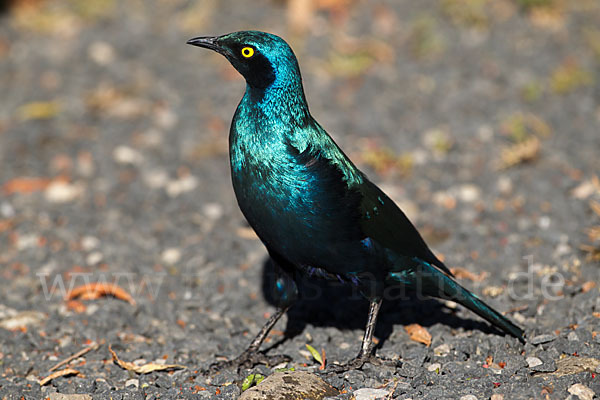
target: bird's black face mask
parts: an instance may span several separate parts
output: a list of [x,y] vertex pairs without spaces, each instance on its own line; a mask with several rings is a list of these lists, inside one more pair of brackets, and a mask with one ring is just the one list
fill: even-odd
[[210,49],[224,55],[236,69],[245,79],[249,86],[259,89],[266,89],[274,82],[276,77],[275,70],[272,64],[265,55],[260,52],[254,45],[235,39],[221,36],[219,37],[198,37],[190,40],[186,43],[193,45]]

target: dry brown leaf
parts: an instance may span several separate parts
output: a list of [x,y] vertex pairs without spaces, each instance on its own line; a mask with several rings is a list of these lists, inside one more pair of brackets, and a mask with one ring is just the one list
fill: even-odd
[[71,375],[78,375],[82,377],[85,377],[79,371],[71,368],[65,368],[65,369],[53,372],[53,373],[44,378],[39,381],[40,386],[43,386],[52,380],[59,377]]
[[600,240],[600,226],[597,226],[589,228],[585,231],[587,231],[588,237],[589,237],[591,241],[596,241]]
[[465,269],[460,267],[456,267],[454,268],[450,268],[450,270],[454,276],[458,279],[466,279],[470,280],[474,282],[480,282],[486,279],[489,274],[485,271],[480,272],[482,273],[476,274]]
[[540,141],[537,137],[533,136],[524,141],[515,144],[502,150],[499,166],[500,169],[508,168],[522,163],[531,161],[537,158],[541,145]]
[[581,292],[585,293],[588,292],[596,287],[596,282],[592,281],[588,281],[584,283],[581,288]]
[[21,177],[10,180],[2,185],[2,190],[8,195],[16,193],[30,193],[45,190],[47,186],[51,183],[51,180],[47,178]]
[[14,221],[9,219],[10,220],[0,220],[0,233],[4,232],[12,228],[14,224]]
[[66,305],[67,309],[71,310],[79,314],[84,312],[87,310],[87,306],[80,301],[78,300],[69,300]]
[[587,254],[586,260],[590,261],[600,261],[600,247],[596,247],[589,245],[582,245],[578,247],[580,247],[581,250],[585,251]]
[[19,107],[17,111],[17,117],[22,121],[34,120],[39,119],[47,119],[55,117],[60,111],[60,104],[56,101],[52,101],[48,102],[33,102],[25,104]]
[[160,364],[151,362],[143,365],[139,366],[131,362],[124,361],[118,358],[115,352],[113,351],[111,346],[109,345],[108,349],[112,356],[113,361],[117,363],[121,367],[127,370],[132,371],[139,374],[146,374],[155,371],[159,371],[169,369],[185,369],[186,367],[182,365],[174,364]]
[[599,216],[600,216],[600,202],[592,200],[591,202],[590,200],[590,206],[593,211]]
[[500,295],[505,291],[504,287],[496,286],[487,286],[482,290],[482,294],[485,296],[494,298],[499,296]]
[[405,330],[409,335],[411,340],[424,344],[429,347],[431,343],[432,338],[430,333],[426,329],[420,325],[415,323],[407,326],[405,326]]
[[117,285],[112,283],[98,282],[82,285],[72,289],[67,295],[66,300],[72,300],[76,298],[86,300],[97,299],[97,298],[110,295],[122,300],[129,302],[131,305],[135,305],[136,303],[132,296],[123,289]]

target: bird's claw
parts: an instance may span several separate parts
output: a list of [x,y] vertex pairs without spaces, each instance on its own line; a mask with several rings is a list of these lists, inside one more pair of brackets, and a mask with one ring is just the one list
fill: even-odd
[[341,373],[346,372],[350,370],[360,370],[367,363],[376,366],[385,366],[394,368],[398,366],[400,362],[396,360],[378,357],[374,355],[360,355],[344,364],[334,365],[328,366],[324,373]]
[[282,363],[291,361],[291,357],[284,355],[278,355],[268,356],[261,352],[250,352],[246,351],[236,358],[231,360],[224,360],[211,364],[208,372],[215,373],[225,369],[231,369],[235,368],[238,372],[242,369],[250,369],[257,365],[262,364],[268,366],[274,366]]

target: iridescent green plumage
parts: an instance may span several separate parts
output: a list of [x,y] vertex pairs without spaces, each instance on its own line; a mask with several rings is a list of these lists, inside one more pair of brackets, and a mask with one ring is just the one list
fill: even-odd
[[[402,211],[353,164],[327,133],[311,116],[304,95],[298,63],[290,47],[279,37],[262,32],[244,31],[217,37],[194,38],[188,43],[213,49],[224,55],[246,79],[247,88],[233,118],[230,133],[230,158],[233,184],[240,209],[265,245],[274,261],[282,270],[273,292],[284,310],[298,297],[294,280],[300,273],[345,281],[358,287],[372,303],[369,321],[359,359],[363,361],[370,355],[372,330],[386,286],[400,285],[417,290],[423,294],[457,301],[506,332],[522,339],[522,330],[452,280],[450,271],[429,249],[415,228]],[[257,337],[250,350],[256,351],[263,338]]]

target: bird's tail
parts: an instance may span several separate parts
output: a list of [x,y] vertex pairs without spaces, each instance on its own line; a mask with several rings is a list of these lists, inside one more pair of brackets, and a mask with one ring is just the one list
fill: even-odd
[[[486,304],[475,295],[460,285],[451,278],[430,264],[420,261],[420,271],[414,274],[411,282],[417,293],[432,297],[440,298],[457,302],[475,313],[493,325],[510,334],[516,337],[524,343],[523,330],[517,326],[497,311]],[[406,283],[406,278],[398,276],[395,272],[389,275],[394,280]]]

